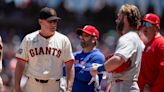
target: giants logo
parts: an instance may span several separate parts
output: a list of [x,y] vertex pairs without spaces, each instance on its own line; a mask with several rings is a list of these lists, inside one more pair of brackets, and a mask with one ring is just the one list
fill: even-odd
[[61,50],[56,48],[46,47],[45,48],[41,47],[40,48],[36,48],[32,49],[29,50],[31,57],[34,57],[36,55],[50,55],[55,56],[59,58],[61,54]]

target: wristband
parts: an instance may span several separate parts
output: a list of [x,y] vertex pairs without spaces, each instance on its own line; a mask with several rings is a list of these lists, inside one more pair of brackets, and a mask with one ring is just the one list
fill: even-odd
[[104,63],[103,65],[99,66],[97,69],[98,72],[102,72],[106,70],[105,69]]

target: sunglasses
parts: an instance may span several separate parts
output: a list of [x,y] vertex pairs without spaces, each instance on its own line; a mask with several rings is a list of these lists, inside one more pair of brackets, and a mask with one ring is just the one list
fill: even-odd
[[149,22],[144,21],[143,23],[142,21],[142,29],[144,27],[148,28],[152,26],[153,26],[153,24]]

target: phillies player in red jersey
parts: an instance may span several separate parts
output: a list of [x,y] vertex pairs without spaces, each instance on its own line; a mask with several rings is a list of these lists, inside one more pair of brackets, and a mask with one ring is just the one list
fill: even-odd
[[159,33],[160,25],[160,19],[157,15],[150,13],[145,15],[142,21],[142,28],[143,32],[147,39],[146,47],[145,48],[142,56],[141,69],[140,71],[138,83],[140,88],[140,92],[146,92],[144,91],[153,92],[164,92],[164,37]]

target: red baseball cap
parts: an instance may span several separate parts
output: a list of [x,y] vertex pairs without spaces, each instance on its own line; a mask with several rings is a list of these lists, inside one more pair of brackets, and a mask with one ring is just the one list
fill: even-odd
[[98,40],[99,36],[99,32],[94,26],[90,25],[86,25],[86,27],[85,25],[83,29],[79,28],[76,30],[76,33],[79,35],[83,34],[81,33],[84,32],[88,34],[97,38]]
[[160,27],[160,19],[157,15],[152,13],[149,13],[145,15],[143,19],[143,20],[151,23],[157,25],[155,26]]

